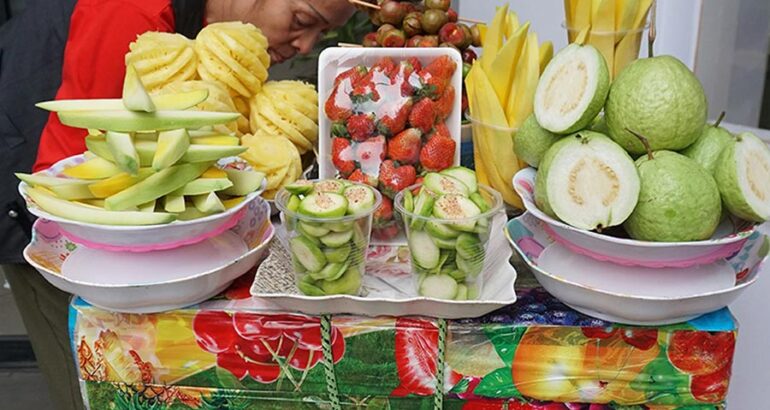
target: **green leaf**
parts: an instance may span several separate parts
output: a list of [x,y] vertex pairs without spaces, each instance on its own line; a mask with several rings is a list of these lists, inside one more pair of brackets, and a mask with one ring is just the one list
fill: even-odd
[[484,332],[494,346],[498,354],[504,363],[508,364],[512,363],[516,348],[527,329],[526,327],[494,324],[484,325]]
[[495,398],[524,398],[516,388],[512,379],[512,369],[509,367],[502,367],[484,376],[473,392],[476,395]]
[[453,386],[449,393],[456,394],[462,394],[466,392],[468,388],[470,383],[468,379],[466,378],[462,378],[458,383]]
[[243,389],[244,385],[230,372],[227,370],[216,366],[216,374],[220,388],[221,387],[232,389]]

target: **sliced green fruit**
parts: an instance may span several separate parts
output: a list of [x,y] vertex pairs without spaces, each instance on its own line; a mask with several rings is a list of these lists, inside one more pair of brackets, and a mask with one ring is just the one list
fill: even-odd
[[328,192],[333,193],[342,194],[346,186],[344,182],[340,180],[327,179],[317,182],[313,188],[315,192]]
[[484,246],[477,236],[467,233],[463,233],[456,239],[456,249],[458,257],[468,260],[472,260],[483,259],[484,255]]
[[329,234],[330,230],[322,226],[315,225],[309,222],[303,221],[299,221],[298,226],[302,231],[312,236],[317,237],[321,237],[325,235]]
[[328,262],[337,263],[341,263],[347,260],[351,252],[350,244],[346,243],[341,246],[332,248],[327,248],[323,250]]
[[154,212],[155,210],[156,204],[156,200],[153,200],[149,202],[138,206],[138,210],[141,212]]
[[341,277],[336,280],[330,281],[326,280],[321,282],[321,289],[327,294],[342,294],[357,295],[361,286],[361,274],[358,268],[354,267],[349,267]]
[[265,177],[264,173],[258,171],[250,170],[224,169],[224,171],[229,179],[232,183],[232,186],[223,191],[224,194],[235,196],[244,196],[252,193],[258,191],[261,187]]
[[226,135],[215,135],[217,136],[191,137],[190,144],[205,145],[237,146],[240,145],[240,139],[237,137]]
[[540,209],[575,227],[589,230],[614,226],[622,224],[636,207],[640,189],[640,182],[636,167],[630,156],[617,144],[604,135],[590,131],[582,131],[561,139],[548,150],[537,173],[535,192],[536,203]]
[[54,177],[38,173],[34,174],[19,173],[15,173],[15,176],[22,181],[33,187],[41,186],[49,188],[55,185],[67,185],[75,183],[84,183],[88,184],[93,182],[91,181],[85,181],[69,178]]
[[[36,107],[49,111],[57,112],[66,111],[86,111],[109,110],[121,110],[126,108],[122,99],[81,99],[55,100],[43,102],[35,104]],[[157,110],[185,110],[194,106],[205,100],[208,96],[208,89],[200,89],[188,92],[154,95],[150,96],[153,104]]]
[[105,136],[108,147],[115,163],[124,171],[132,175],[137,175],[140,164],[138,155],[135,148],[132,136],[126,133],[107,131]]
[[213,213],[224,212],[225,208],[221,201],[214,191],[207,194],[197,195],[191,197],[192,202],[196,209],[204,213]]
[[303,236],[296,236],[290,240],[290,249],[293,256],[305,269],[312,272],[319,271],[326,265],[327,261],[323,252],[310,240]]
[[353,229],[354,222],[350,221],[351,222],[329,222],[324,224],[325,227],[334,232],[341,232]]
[[441,171],[440,174],[449,176],[454,178],[462,182],[467,188],[467,192],[474,193],[478,191],[478,183],[476,175],[474,171],[465,167],[459,166],[455,166]]
[[191,204],[185,204],[185,208],[183,212],[176,214],[177,219],[184,221],[198,219],[209,216],[212,213],[205,213],[200,211]]
[[343,245],[352,239],[353,234],[353,230],[347,230],[349,231],[337,232],[331,232],[325,235],[320,237],[321,242],[325,245],[331,247],[338,247]]
[[289,184],[284,187],[289,193],[296,195],[304,195],[308,194],[313,191],[314,185],[313,181],[303,180],[298,180]]
[[227,173],[223,170],[215,166],[211,166],[199,177],[204,178],[229,179]]
[[453,278],[447,275],[438,274],[440,275],[430,275],[425,278],[420,285],[419,289],[419,293],[423,296],[439,299],[454,299],[457,293],[458,288],[457,283]]
[[524,122],[521,127],[516,133],[514,140],[514,151],[517,157],[533,167],[537,168],[549,147],[561,138],[561,135],[555,134],[541,127],[537,122],[534,112]]
[[[347,200],[348,204],[347,210],[347,214],[352,215],[364,213],[369,211],[375,206],[376,198],[373,190],[367,186],[361,185],[351,185],[343,188],[343,194]],[[318,187],[316,187],[316,191],[318,191]]]
[[106,198],[119,192],[139,182],[153,174],[153,170],[149,168],[140,168],[136,176],[124,172],[100,181],[92,183],[88,186],[90,190],[96,198]]
[[197,163],[195,164],[183,164],[170,167],[152,175],[138,183],[116,194],[109,197],[105,200],[105,207],[109,210],[122,210],[148,202],[166,195],[182,187],[197,177],[211,165],[207,163]]
[[740,133],[736,139],[727,146],[720,156],[716,168],[715,176],[722,200],[729,211],[736,216],[749,221],[762,222],[770,219],[770,151],[764,142],[751,133]]
[[301,214],[319,218],[332,218],[341,217],[346,214],[348,206],[348,201],[343,195],[332,193],[317,192],[309,195],[302,199],[298,210]]
[[63,170],[62,174],[71,178],[86,179],[91,180],[108,178],[122,172],[122,170],[115,164],[102,158],[96,157],[75,166]]
[[456,222],[452,222],[450,226],[455,229],[463,231],[472,231],[476,223],[475,217],[481,214],[481,212],[474,202],[464,196],[456,194],[447,194],[442,196],[434,203],[433,210],[433,215],[438,218],[450,220],[457,220]]
[[454,299],[459,301],[468,299],[468,289],[465,285],[461,284],[459,284],[457,288],[457,292],[454,298]]
[[492,209],[490,205],[486,199],[479,192],[475,192],[470,195],[469,199],[477,206],[482,213],[487,212]]
[[150,113],[156,111],[156,108],[140,77],[135,68],[132,64],[127,64],[126,68],[126,72],[123,85],[122,100],[126,109],[133,111],[141,111]]
[[[237,146],[198,145],[190,145],[187,150],[179,161],[181,163],[209,162],[218,160],[225,157],[236,156],[247,150],[247,147]],[[140,159],[141,166],[151,166],[157,147],[157,142],[153,141],[135,141],[135,147]]]
[[459,194],[465,196],[469,196],[470,192],[466,184],[457,178],[447,175],[443,175],[439,173],[428,173],[425,177],[423,183],[423,187],[437,194]]
[[25,192],[40,208],[51,214],[64,218],[87,223],[110,225],[147,225],[166,224],[176,220],[174,215],[165,213],[125,211],[120,212],[100,210],[91,207],[60,199],[46,193],[39,188],[29,188]]
[[348,263],[327,263],[324,268],[317,272],[310,272],[309,274],[313,279],[318,280],[327,280],[332,281],[337,279],[344,274],[348,267]]
[[413,212],[414,208],[414,197],[411,191],[407,189],[404,193],[403,198],[403,205],[404,209],[408,212]]
[[126,110],[93,110],[91,111],[63,111],[58,113],[59,118],[62,123],[71,127],[105,129],[121,132],[131,132],[147,130],[165,130],[183,128],[197,128],[205,125],[226,123],[236,120],[241,113],[227,113],[219,112],[170,110],[162,111],[157,111],[153,113],[137,112]]
[[180,213],[185,211],[186,207],[185,198],[183,195],[169,194],[164,197],[164,208],[166,212],[176,213]]
[[[426,217],[431,215],[435,200],[435,196],[427,189],[421,189],[416,199],[413,213],[417,215]],[[413,218],[410,224],[410,228],[414,230],[419,230],[423,228],[426,222],[426,220],[422,218]]]
[[483,258],[479,258],[471,260],[469,260],[462,258],[458,256],[456,262],[458,269],[464,272],[469,276],[474,277],[481,273],[484,264]]
[[158,171],[169,167],[177,163],[187,151],[190,145],[190,139],[186,129],[177,129],[173,130],[163,131],[158,134],[157,143],[157,147],[153,157],[152,168]]
[[415,263],[425,269],[434,269],[439,267],[440,255],[440,249],[436,245],[428,234],[423,231],[419,231],[415,230],[410,232],[408,240],[411,255]]
[[432,221],[428,221],[425,226],[425,230],[433,237],[447,240],[456,238],[461,233],[451,228],[445,224],[440,222]]
[[324,296],[326,295],[325,291],[318,287],[316,282],[311,279],[310,275],[305,275],[297,284],[298,289],[304,294],[308,296]]
[[286,205],[287,209],[292,212],[296,212],[298,209],[301,202],[301,201],[298,196],[295,195],[291,195]]
[[467,274],[461,270],[456,268],[456,264],[453,269],[449,270],[445,273],[443,268],[441,274],[446,274],[450,276],[458,282],[461,282],[466,280]]
[[186,196],[201,195],[223,190],[232,186],[232,182],[226,178],[199,178],[189,182],[182,187],[173,192],[174,195]]
[[456,248],[457,244],[457,239],[454,238],[450,239],[443,239],[438,237],[432,236],[431,237],[432,239],[438,248],[446,250],[453,250]]
[[62,199],[69,200],[94,199],[95,197],[88,187],[90,181],[77,181],[73,180],[73,182],[69,184],[54,184],[46,188],[56,194],[57,197]]
[[91,135],[85,136],[85,143],[88,150],[93,153],[97,156],[109,161],[114,162],[115,160],[111,152],[104,135],[97,136]]
[[159,134],[158,132],[154,131],[142,131],[134,133],[134,137],[135,141],[152,141],[157,142]]
[[536,119],[542,128],[557,134],[568,134],[583,129],[590,124],[601,110],[607,97],[610,87],[609,72],[604,57],[594,46],[573,43],[563,49],[553,57],[543,72],[536,88],[533,105]]

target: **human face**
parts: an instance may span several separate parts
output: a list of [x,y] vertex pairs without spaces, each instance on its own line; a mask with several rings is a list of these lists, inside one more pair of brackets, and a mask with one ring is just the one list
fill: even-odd
[[268,40],[269,46],[268,51],[271,57],[271,64],[278,64],[296,55],[309,53],[324,33],[330,29],[343,25],[353,13],[354,9],[347,0],[255,0],[251,2],[233,0],[225,15],[216,16],[221,20],[237,20],[253,24],[261,30]]

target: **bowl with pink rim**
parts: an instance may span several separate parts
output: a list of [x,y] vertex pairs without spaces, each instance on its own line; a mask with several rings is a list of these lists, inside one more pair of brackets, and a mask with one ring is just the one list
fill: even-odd
[[548,215],[537,207],[534,195],[536,172],[535,168],[525,168],[516,173],[513,178],[513,188],[521,198],[525,208],[532,216],[544,222],[543,229],[554,242],[558,243],[573,252],[599,260],[626,266],[635,266],[657,268],[682,268],[710,264],[739,252],[749,238],[756,231],[757,224],[725,218],[720,224],[712,237],[706,240],[686,242],[651,242],[619,237],[573,227]]

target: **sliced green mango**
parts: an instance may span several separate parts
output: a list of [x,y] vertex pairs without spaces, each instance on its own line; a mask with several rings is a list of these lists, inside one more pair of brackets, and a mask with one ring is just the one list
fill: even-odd
[[175,220],[175,216],[167,213],[124,211],[120,212],[101,210],[84,205],[56,198],[46,193],[38,188],[29,188],[25,192],[40,208],[51,214],[64,218],[87,223],[110,225],[145,225],[166,224]]
[[122,132],[131,132],[149,130],[165,130],[181,128],[194,128],[206,125],[227,123],[236,120],[241,113],[234,113],[174,110],[157,111],[153,113],[137,112],[126,110],[92,110],[90,111],[63,111],[58,113],[59,118],[62,123],[71,127],[105,129]]
[[140,141],[157,141],[158,139],[158,132],[154,131],[147,131],[143,132],[135,132],[134,137],[135,141],[139,140]]
[[187,150],[190,144],[190,139],[186,129],[177,129],[175,130],[163,131],[158,134],[157,144],[157,148],[154,154],[153,159],[152,168],[158,171],[169,167],[177,163]]
[[[55,100],[38,103],[35,106],[42,109],[55,112],[68,111],[86,111],[109,110],[121,110],[126,108],[122,99],[85,99]],[[185,110],[194,106],[204,101],[208,96],[208,89],[200,89],[187,92],[168,94],[151,95],[151,99],[157,110]]]
[[88,188],[88,181],[82,181],[69,184],[54,185],[46,187],[51,191],[59,198],[67,200],[71,200],[94,199],[95,197]]
[[226,135],[218,135],[214,136],[191,137],[191,144],[206,145],[223,145],[236,146],[240,145],[240,140],[238,137]]
[[106,140],[109,150],[117,165],[124,171],[132,175],[137,175],[139,167],[139,158],[134,145],[132,135],[125,133],[110,131],[106,131]]
[[126,108],[133,111],[155,112],[156,108],[150,96],[141,80],[141,78],[132,64],[128,64],[126,67],[126,73],[124,79],[122,95],[122,100],[125,107]]
[[173,192],[172,194],[177,195],[189,196],[206,194],[217,191],[224,190],[234,185],[228,178],[198,178],[186,184],[181,188]]
[[109,197],[105,200],[105,208],[109,210],[122,210],[148,202],[166,195],[182,187],[202,174],[210,165],[209,163],[197,163],[195,164],[183,164],[171,167],[154,174],[140,182],[116,194]]
[[248,170],[224,169],[224,171],[233,185],[225,190],[223,193],[234,196],[242,196],[247,195],[258,190],[262,185],[265,175],[264,173],[258,171]]
[[149,202],[138,206],[138,210],[141,212],[154,212],[156,205],[156,200],[153,200]]
[[22,181],[34,187],[38,186],[49,187],[56,185],[66,185],[74,183],[83,183],[88,184],[93,182],[91,181],[85,181],[76,179],[55,177],[50,176],[37,173],[38,174],[15,173],[15,176]]
[[165,196],[164,199],[164,207],[165,211],[175,213],[180,213],[185,211],[186,207],[185,199],[183,195],[177,195],[172,193]]
[[[189,146],[185,153],[179,161],[179,163],[209,162],[218,160],[225,157],[236,156],[246,151],[248,147],[238,146],[200,145],[194,144]],[[157,142],[151,141],[136,141],[135,145],[139,158],[141,166],[151,166],[157,147]]]
[[90,135],[86,136],[85,141],[86,146],[88,150],[97,156],[106,160],[113,162],[115,161],[106,140],[106,138],[103,134],[101,135]]
[[134,176],[124,172],[100,181],[91,183],[88,188],[96,198],[106,198],[119,192],[141,181],[154,173],[153,169],[147,168],[140,168],[137,175]]
[[87,179],[91,180],[107,178],[123,172],[118,166],[111,162],[99,157],[94,157],[78,165],[66,169],[61,172],[65,175],[72,178]]
[[209,192],[211,193],[193,196],[191,199],[193,204],[197,210],[203,213],[213,213],[222,212],[226,209],[223,204],[219,198],[214,192]]

